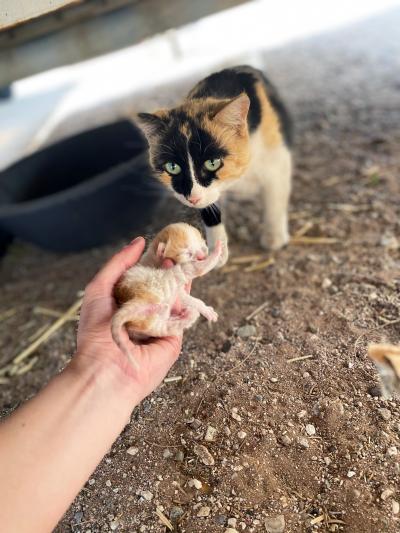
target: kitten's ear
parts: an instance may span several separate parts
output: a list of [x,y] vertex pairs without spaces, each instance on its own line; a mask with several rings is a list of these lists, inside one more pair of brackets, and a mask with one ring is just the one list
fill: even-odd
[[214,115],[213,119],[228,127],[239,128],[245,124],[250,104],[250,100],[246,93],[242,93],[237,97],[227,103]]
[[164,258],[165,256],[166,243],[162,242],[160,242],[157,247],[157,249],[156,254],[158,258]]
[[165,125],[163,121],[160,117],[155,114],[149,113],[138,113],[136,117],[137,124],[142,130],[148,140],[149,140],[157,136],[164,127]]

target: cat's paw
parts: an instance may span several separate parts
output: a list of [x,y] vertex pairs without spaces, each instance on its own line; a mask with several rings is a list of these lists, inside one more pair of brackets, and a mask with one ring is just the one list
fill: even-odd
[[218,315],[214,309],[210,306],[206,306],[206,307],[202,313],[205,318],[209,321],[212,322],[216,322],[218,319]]
[[227,241],[222,241],[221,252],[217,265],[217,268],[222,268],[227,262],[229,258],[229,252],[228,245]]
[[285,246],[289,243],[290,237],[288,232],[281,232],[278,234],[273,234],[267,233],[263,234],[261,238],[260,243],[263,249],[270,250],[279,250]]

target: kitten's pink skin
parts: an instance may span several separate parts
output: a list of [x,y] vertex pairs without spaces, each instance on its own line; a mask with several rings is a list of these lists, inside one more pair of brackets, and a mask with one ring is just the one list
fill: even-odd
[[[140,302],[133,299],[123,304],[114,316],[112,323],[112,334],[115,342],[127,356],[134,365],[133,346],[129,339],[136,340],[141,340],[151,337],[180,336],[183,332],[194,324],[201,313],[207,320],[215,322],[218,316],[212,307],[206,306],[202,300],[195,298],[187,293],[185,289],[195,277],[203,276],[213,269],[218,263],[222,249],[221,242],[217,242],[215,248],[211,254],[203,259],[205,242],[201,238],[202,242],[190,243],[191,255],[193,250],[201,250],[193,255],[203,258],[173,265],[171,260],[165,259],[162,264],[170,268],[162,270],[149,266],[148,257],[146,266],[136,265],[127,271],[124,276],[129,284],[133,283],[141,285],[142,298]],[[149,294],[149,300],[147,304],[143,299],[143,294]],[[158,245],[157,254],[163,251],[163,246]],[[127,322],[131,323],[127,332],[124,327]],[[153,304],[155,298],[159,303]]]

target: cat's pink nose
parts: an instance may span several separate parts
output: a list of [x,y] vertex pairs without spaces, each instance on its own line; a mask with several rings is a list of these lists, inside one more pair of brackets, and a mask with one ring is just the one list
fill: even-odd
[[196,196],[190,196],[188,199],[190,203],[192,203],[194,205],[198,204],[200,202],[201,198],[202,197]]

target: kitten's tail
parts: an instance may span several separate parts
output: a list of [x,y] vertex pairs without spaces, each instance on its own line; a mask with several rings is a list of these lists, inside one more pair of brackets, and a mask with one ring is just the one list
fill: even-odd
[[112,318],[111,327],[111,333],[114,341],[123,353],[125,354],[129,361],[135,369],[139,369],[139,363],[132,353],[133,344],[130,340],[126,326],[129,322],[129,331],[138,331],[138,338],[140,338],[140,333],[143,329],[148,318],[149,305],[144,304],[140,304],[136,301],[128,301],[119,308]]

